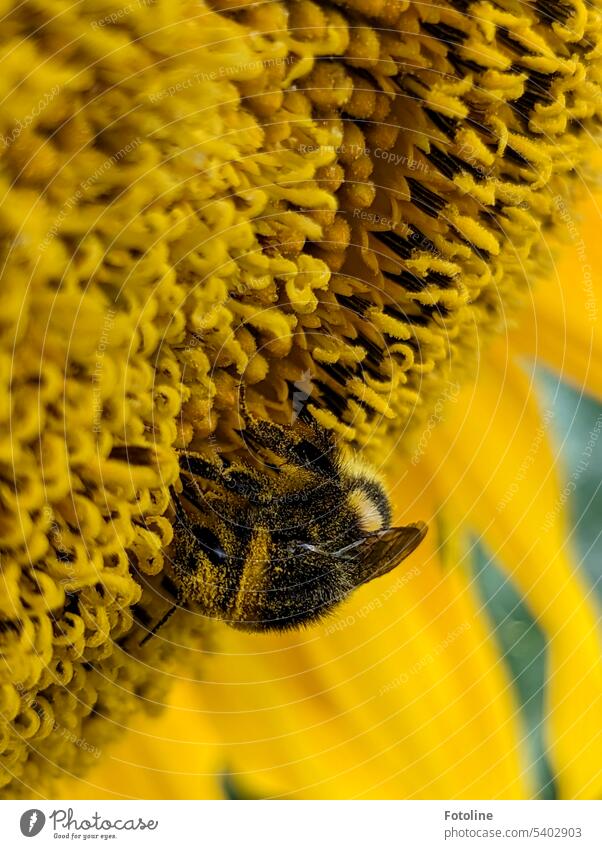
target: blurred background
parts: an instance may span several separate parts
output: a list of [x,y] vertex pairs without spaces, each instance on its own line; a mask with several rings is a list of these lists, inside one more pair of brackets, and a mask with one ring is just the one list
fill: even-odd
[[[558,470],[561,477],[561,488],[569,486],[571,491],[565,506],[571,525],[571,542],[576,557],[598,601],[602,606],[602,440],[599,435],[602,419],[602,405],[581,392],[564,384],[551,372],[538,368],[536,372],[541,408],[551,411],[550,432],[556,444]],[[477,585],[492,621],[492,629],[501,651],[509,665],[522,709],[528,741],[536,768],[541,797],[545,799],[557,798],[553,778],[544,752],[543,721],[545,709],[543,696],[546,677],[546,642],[541,630],[503,572],[499,568],[480,541],[475,539],[474,571]]]

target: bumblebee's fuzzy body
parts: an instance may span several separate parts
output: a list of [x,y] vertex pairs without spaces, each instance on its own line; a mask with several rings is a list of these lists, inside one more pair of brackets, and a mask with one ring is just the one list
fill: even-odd
[[190,453],[180,454],[182,494],[173,493],[176,518],[174,534],[172,575],[180,602],[195,602],[204,614],[243,629],[257,631],[290,629],[317,619],[350,594],[357,586],[392,569],[418,545],[427,530],[422,524],[390,529],[391,512],[383,484],[365,466],[342,454],[332,435],[312,423],[298,421],[294,426],[285,427],[252,418],[245,409],[245,439],[251,455],[248,460],[229,461]]

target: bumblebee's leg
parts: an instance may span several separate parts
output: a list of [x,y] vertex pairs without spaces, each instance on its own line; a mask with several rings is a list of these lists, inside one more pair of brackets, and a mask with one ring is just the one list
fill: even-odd
[[147,643],[167,622],[178,608],[177,604],[171,606],[158,622],[148,632],[144,638],[137,644],[141,647]]
[[247,406],[245,385],[241,383],[239,388],[240,394],[240,407],[245,426],[245,430],[240,432],[242,437],[259,446],[267,449],[287,459],[287,445],[290,441],[290,428],[265,420],[255,418]]
[[[270,482],[265,475],[258,471],[249,472],[244,469],[235,467],[231,468],[226,467],[219,479],[220,485],[229,492],[255,505],[263,504],[271,489]],[[198,504],[199,498],[199,492],[183,479],[181,479],[187,499],[193,501],[190,494],[195,494]]]
[[243,418],[245,422],[245,431],[241,433],[242,438],[254,443],[275,453],[295,465],[309,467],[312,471],[329,476],[335,475],[336,471],[332,455],[334,444],[330,438],[321,432],[317,425],[306,425],[303,431],[296,431],[294,427],[280,425],[266,420],[258,420],[252,415],[247,406],[244,385],[240,385],[240,401]]
[[179,466],[182,471],[190,474],[219,484],[224,473],[224,464],[218,461],[211,461],[196,454],[183,451],[179,453]]
[[179,495],[173,486],[170,486],[170,492],[177,520],[184,525],[188,525],[189,521],[188,517],[182,505]]
[[[138,628],[146,630],[145,636],[135,644],[139,648],[144,646],[166,623],[181,605],[181,594],[177,586],[168,574],[164,572],[161,577],[160,582],[151,582],[147,585],[155,595],[155,604],[158,598],[164,601],[169,600],[169,606],[164,614],[153,624],[154,615],[139,602],[132,607],[132,613]],[[188,518],[183,509],[179,498],[174,488],[170,486],[170,492],[178,520],[183,523],[188,523]],[[130,634],[126,634],[123,638],[119,640],[119,645],[129,651],[135,647],[127,648],[132,638]],[[165,591],[167,598],[163,597],[162,591]]]
[[258,471],[251,472],[225,461],[219,463],[210,461],[198,455],[180,453],[180,469],[193,477],[199,477],[219,484],[229,491],[254,503],[260,503],[262,499],[262,493],[269,489],[269,480]]
[[[182,480],[183,494],[186,499],[198,510],[202,512],[208,509],[207,504],[203,504],[198,491],[193,485],[192,483],[186,480]],[[184,518],[181,523],[189,527],[191,522],[187,514],[186,514],[178,497],[179,508],[182,512]],[[178,516],[178,508],[176,508],[176,513]]]
[[144,645],[161,629],[177,610],[183,606],[183,601],[181,593],[178,587],[169,575],[164,573],[161,578],[159,585],[154,587],[157,594],[165,591],[167,598],[163,598],[161,593],[161,599],[166,601],[168,599],[172,602],[163,615],[152,625],[153,618],[149,612],[139,603],[135,605],[132,609],[135,619],[139,627],[143,628],[148,632],[138,643],[139,648]]
[[[250,447],[255,453],[261,457],[262,464],[267,468],[272,470],[277,473],[281,471],[281,467],[287,462],[287,457],[282,448],[277,448],[272,445],[266,445],[264,438],[258,438],[247,428],[238,432],[246,446]],[[276,463],[270,462],[266,459],[265,454],[266,449],[274,453],[283,458],[283,463]]]

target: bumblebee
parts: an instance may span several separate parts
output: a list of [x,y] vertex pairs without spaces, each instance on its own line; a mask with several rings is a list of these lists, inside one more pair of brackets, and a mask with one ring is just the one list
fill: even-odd
[[[314,622],[324,616],[361,585],[391,571],[417,547],[427,532],[424,522],[391,529],[391,510],[383,484],[366,466],[341,451],[332,433],[320,427],[312,418],[287,427],[253,417],[242,400],[244,430],[240,431],[248,450],[248,460],[231,460],[184,451],[180,453],[181,493],[171,490],[175,519],[169,587],[179,604],[194,603],[202,614],[246,631],[286,630]],[[142,642],[152,636],[176,608],[175,604]]]

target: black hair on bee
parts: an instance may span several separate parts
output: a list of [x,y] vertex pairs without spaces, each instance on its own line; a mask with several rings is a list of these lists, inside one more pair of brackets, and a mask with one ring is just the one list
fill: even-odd
[[[312,421],[297,421],[290,427],[252,417],[243,396],[241,403],[245,428],[241,433],[248,446],[265,458],[262,462],[209,457],[188,451],[180,452],[181,492],[171,489],[175,517],[171,577],[180,604],[194,603],[204,615],[222,620],[237,628],[250,631],[286,630],[308,624],[324,616],[362,584],[388,573],[417,548],[427,532],[424,523],[392,528],[390,503],[381,480],[357,459],[343,453],[333,434]],[[175,610],[175,604],[142,642],[150,638]]]

